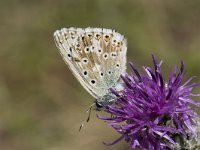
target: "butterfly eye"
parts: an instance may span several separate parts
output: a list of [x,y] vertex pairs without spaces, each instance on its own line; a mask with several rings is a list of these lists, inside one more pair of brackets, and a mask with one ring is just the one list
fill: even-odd
[[103,106],[100,102],[96,101],[96,103],[95,103],[98,111],[99,110],[100,112],[101,108],[103,108]]

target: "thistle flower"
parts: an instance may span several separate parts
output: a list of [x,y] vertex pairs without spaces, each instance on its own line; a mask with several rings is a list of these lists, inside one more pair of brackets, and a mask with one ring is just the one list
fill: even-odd
[[[153,57],[154,71],[149,67],[143,67],[145,74],[140,74],[131,62],[130,65],[136,75],[122,75],[121,77],[124,83],[124,89],[121,91],[116,91],[115,89],[111,89],[112,93],[118,98],[115,103],[106,107],[105,111],[111,115],[111,117],[104,117],[97,115],[97,117],[105,121],[122,135],[117,140],[112,143],[104,143],[107,145],[112,145],[123,139],[128,142],[131,148],[136,148],[152,150],[169,149],[190,148],[196,146],[191,143],[199,144],[200,133],[198,125],[200,125],[200,120],[195,112],[195,108],[200,108],[200,104],[191,99],[191,96],[200,96],[197,94],[192,94],[191,92],[194,87],[199,85],[195,83],[190,83],[193,78],[193,76],[182,85],[182,81],[185,73],[183,61],[181,65],[179,72],[175,66],[173,71],[170,71],[169,76],[167,81],[164,81],[161,71],[162,60],[158,65],[154,55]],[[197,107],[194,108],[189,105],[191,104]]]

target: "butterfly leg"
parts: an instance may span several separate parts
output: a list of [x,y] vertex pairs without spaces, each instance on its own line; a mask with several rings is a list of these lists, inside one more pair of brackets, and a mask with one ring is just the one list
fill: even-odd
[[94,103],[87,109],[86,113],[88,113],[88,115],[87,119],[84,120],[83,121],[80,126],[79,129],[79,133],[84,125],[85,121],[86,120],[86,122],[89,122],[91,114],[91,111],[93,107],[95,104]]

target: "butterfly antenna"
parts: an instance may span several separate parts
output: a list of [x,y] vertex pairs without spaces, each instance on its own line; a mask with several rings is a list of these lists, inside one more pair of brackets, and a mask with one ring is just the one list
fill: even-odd
[[88,117],[86,118],[88,119],[83,120],[83,121],[80,126],[79,128],[79,132],[80,132],[85,123],[85,121],[86,120],[86,122],[89,122],[91,114],[91,111],[95,103],[94,103],[87,109],[86,113],[88,113]]

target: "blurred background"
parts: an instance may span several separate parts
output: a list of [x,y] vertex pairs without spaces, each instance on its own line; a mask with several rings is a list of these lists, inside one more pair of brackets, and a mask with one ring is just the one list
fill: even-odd
[[[123,142],[116,144],[115,146],[107,147],[102,144],[103,141],[110,142],[116,139],[119,135],[102,121],[97,119],[95,110],[92,112],[91,121],[85,126],[81,132],[78,132],[79,125],[85,117],[85,111],[94,100],[79,84],[67,67],[61,57],[54,43],[52,35],[55,30],[65,27],[101,27],[115,29],[127,37],[128,41],[128,61],[133,61],[138,68],[144,65],[151,65],[151,53],[156,54],[157,58],[164,60],[163,69],[164,72],[168,71],[168,68],[174,64],[179,64],[181,60],[184,60],[187,72],[186,78],[194,75],[197,76],[195,82],[200,82],[200,1],[198,0],[170,0],[166,1],[158,0],[152,0],[150,1],[142,0],[53,0],[1,0],[0,3],[0,150],[97,150],[120,150],[125,149],[127,145]],[[105,115],[102,112],[97,114]]]

